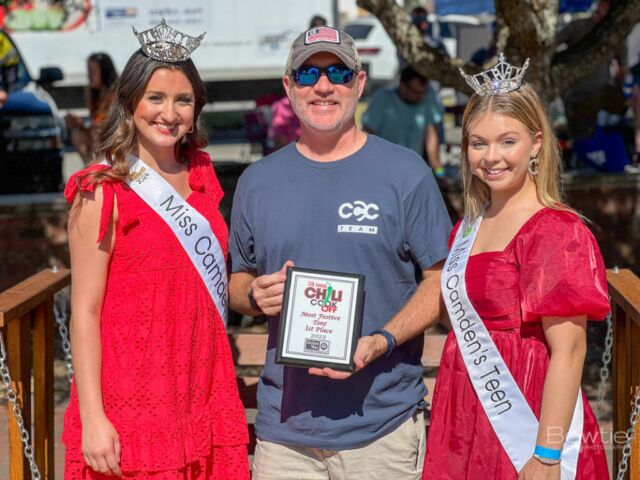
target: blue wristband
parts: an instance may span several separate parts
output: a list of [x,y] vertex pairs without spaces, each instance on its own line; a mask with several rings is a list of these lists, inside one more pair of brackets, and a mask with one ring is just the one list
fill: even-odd
[[561,449],[553,449],[540,446],[536,444],[534,454],[542,458],[552,460],[560,460],[562,451]]
[[387,344],[387,348],[385,353],[385,357],[388,357],[396,346],[396,340],[394,336],[388,331],[384,329],[378,329],[371,332],[371,336],[378,334],[382,335],[386,340]]

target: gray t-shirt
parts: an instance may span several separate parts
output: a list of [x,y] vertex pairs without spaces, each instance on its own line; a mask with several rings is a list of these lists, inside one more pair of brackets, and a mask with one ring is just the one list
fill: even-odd
[[426,128],[431,124],[436,124],[442,121],[441,107],[432,88],[429,89],[422,101],[416,104],[408,104],[401,99],[397,93],[398,85],[392,85],[380,89],[374,94],[362,119],[364,125],[377,135],[391,142],[411,149],[422,156],[425,151],[425,138]]
[[[249,167],[239,179],[233,205],[230,240],[231,272],[248,271],[261,275],[278,271],[286,260],[291,259],[300,267],[364,274],[366,291],[362,334],[367,335],[386,324],[401,308],[416,290],[416,267],[423,270],[447,257],[447,239],[452,226],[432,173],[421,158],[411,151],[371,135],[360,150],[341,160],[325,163],[313,161],[301,155],[293,143]],[[361,447],[392,431],[415,412],[426,393],[422,378],[421,356],[423,345],[422,335],[399,346],[388,358],[381,357],[344,381],[309,375],[306,369],[274,364],[279,317],[270,317],[268,347],[265,366],[258,388],[257,437],[279,443],[340,450]]]

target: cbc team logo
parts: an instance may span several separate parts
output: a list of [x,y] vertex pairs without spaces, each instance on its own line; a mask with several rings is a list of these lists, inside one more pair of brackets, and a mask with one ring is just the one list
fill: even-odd
[[339,208],[339,214],[341,218],[347,219],[353,217],[359,222],[361,222],[366,219],[369,220],[375,220],[379,215],[379,208],[377,204],[373,203],[368,204],[362,201],[358,200],[352,203],[348,202],[343,203]]
[[339,216],[343,219],[355,219],[359,224],[343,225],[345,224],[338,225],[338,233],[354,233],[377,234],[378,226],[374,225],[368,225],[361,223],[366,220],[371,221],[378,219],[380,215],[380,207],[375,203],[367,203],[357,199],[356,201],[343,203],[338,209]]

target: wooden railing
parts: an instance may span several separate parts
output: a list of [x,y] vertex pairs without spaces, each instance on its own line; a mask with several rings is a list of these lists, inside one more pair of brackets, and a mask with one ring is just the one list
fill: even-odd
[[[613,434],[611,438],[614,443],[613,458],[616,471],[622,456],[624,443],[624,433],[629,427],[630,413],[633,399],[640,388],[640,279],[629,270],[612,271],[608,270],[607,275],[609,286],[609,292],[612,301],[613,323],[612,385],[613,389]],[[633,444],[628,473],[625,479],[640,480],[640,423],[635,428],[636,435]]]
[[[54,463],[54,382],[53,370],[54,342],[53,295],[70,283],[70,270],[55,271],[47,270],[39,273],[10,289],[0,293],[0,328],[6,340],[7,359],[13,385],[21,405],[24,423],[31,437],[35,460],[43,479],[53,480],[55,476]],[[21,480],[32,479],[29,464],[24,455],[21,434],[9,403],[8,421],[9,425],[9,480]],[[33,429],[31,415],[32,403],[31,386],[32,372],[33,370]]]
[[[0,329],[6,338],[9,370],[24,413],[25,425],[31,426],[31,373],[33,369],[33,384],[34,422],[30,433],[35,456],[42,478],[51,480],[55,478],[54,462],[53,367],[54,339],[53,294],[70,284],[70,272],[66,270],[55,272],[47,270],[36,275],[0,294]],[[614,318],[613,392],[614,432],[624,432],[629,426],[630,407],[633,396],[640,387],[640,280],[629,270],[613,271],[607,271]],[[245,405],[251,424],[255,415],[256,401],[257,369],[263,365],[267,343],[267,335],[238,332],[229,336],[234,354],[234,360],[239,370],[240,395]],[[10,480],[31,479],[28,462],[24,457],[20,434],[9,404],[9,444]],[[425,382],[432,393],[435,380],[434,369],[438,364],[444,341],[444,335],[427,333],[422,361],[425,366]],[[640,426],[638,426],[628,475],[627,479],[640,480]],[[621,445],[614,449],[615,471],[622,453]],[[251,453],[255,444],[255,434],[251,425],[252,440]]]

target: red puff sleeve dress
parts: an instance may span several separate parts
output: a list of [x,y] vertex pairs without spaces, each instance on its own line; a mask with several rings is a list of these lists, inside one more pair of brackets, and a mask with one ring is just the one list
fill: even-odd
[[[104,199],[98,241],[102,239],[113,216],[114,199],[117,204],[114,245],[109,267],[101,321],[102,365],[102,389],[104,409],[119,435],[122,450],[120,465],[124,478],[139,480],[221,480],[249,478],[247,449],[248,437],[245,413],[239,397],[230,347],[223,322],[197,271],[172,231],[156,212],[122,182],[104,181],[102,185]],[[202,152],[193,152],[189,168],[189,184],[192,191],[186,201],[208,219],[226,257],[228,237],[227,226],[217,208],[223,193],[216,178],[209,155]],[[77,391],[72,384],[70,401],[64,420],[63,442],[66,447],[65,480],[114,478],[97,474],[86,465],[81,450],[82,425],[79,414]],[[71,177],[64,192],[70,204],[79,191],[93,191],[96,186],[82,178],[89,171],[106,167],[95,164]]]
[[[551,316],[564,317],[587,315],[589,319],[602,320],[609,310],[604,264],[595,239],[576,214],[545,208],[533,215],[523,226],[504,250],[473,255],[469,259],[465,276],[470,300],[489,331],[496,346],[534,413],[539,419],[545,378],[550,358],[550,352],[539,319]],[[434,392],[423,480],[516,480],[518,475],[493,430],[470,381],[453,332],[450,332],[445,343]],[[597,422],[586,398],[583,393],[584,413],[583,439],[578,460],[576,480],[609,480],[609,472]],[[452,240],[459,225],[452,232]]]

